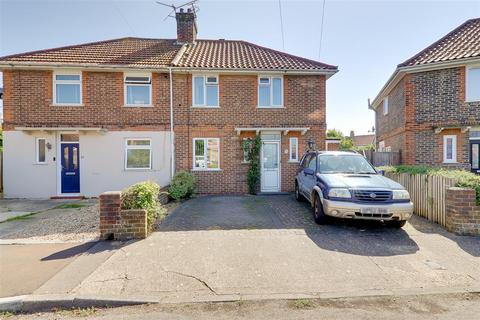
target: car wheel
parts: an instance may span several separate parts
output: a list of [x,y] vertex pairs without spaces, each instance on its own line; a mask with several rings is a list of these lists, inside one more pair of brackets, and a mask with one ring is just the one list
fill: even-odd
[[297,182],[295,182],[295,199],[300,202],[304,201],[304,197],[300,194],[299,187]]
[[401,228],[405,226],[406,222],[406,220],[397,220],[395,221],[390,221],[389,224],[391,227],[397,228]]
[[316,192],[315,195],[315,203],[313,207],[313,209],[314,219],[317,224],[326,224],[328,221],[328,216],[325,215],[321,201],[319,196]]

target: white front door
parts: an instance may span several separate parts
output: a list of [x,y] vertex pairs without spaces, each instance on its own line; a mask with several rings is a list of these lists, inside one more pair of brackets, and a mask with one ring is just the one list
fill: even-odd
[[276,141],[266,141],[262,143],[261,162],[261,192],[276,192],[280,191],[280,142]]

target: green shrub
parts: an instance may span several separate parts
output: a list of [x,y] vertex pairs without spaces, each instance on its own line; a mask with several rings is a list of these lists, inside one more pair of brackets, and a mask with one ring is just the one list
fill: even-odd
[[377,168],[386,172],[401,174],[399,173],[418,174],[423,174],[431,176],[442,176],[448,178],[456,179],[457,181],[456,186],[459,187],[470,188],[476,190],[476,199],[477,205],[480,205],[480,176],[475,174],[468,171],[455,169],[447,169],[438,167],[420,166],[416,166],[400,165],[398,166],[391,166],[381,167]]
[[194,196],[196,191],[196,179],[194,175],[188,172],[184,171],[179,171],[181,172],[176,173],[173,178],[171,184],[169,188],[169,193],[170,197],[176,200],[186,199]]
[[150,229],[156,220],[160,215],[165,214],[166,210],[160,205],[159,200],[160,187],[157,183],[149,181],[145,181],[133,185],[129,187],[122,192],[122,209],[143,209],[147,211],[147,222]]
[[262,142],[260,136],[256,135],[253,139],[249,139],[244,141],[242,146],[244,151],[247,155],[247,160],[249,161],[250,165],[249,169],[247,173],[247,179],[248,189],[250,194],[256,194],[259,188],[260,179],[261,175],[260,168],[260,156],[261,144]]

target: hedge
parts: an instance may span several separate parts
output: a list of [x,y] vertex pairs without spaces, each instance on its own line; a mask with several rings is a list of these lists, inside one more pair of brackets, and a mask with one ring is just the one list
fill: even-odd
[[393,173],[423,174],[431,176],[440,176],[448,178],[452,178],[457,180],[456,186],[461,187],[474,189],[476,192],[476,199],[477,205],[480,205],[480,176],[470,172],[464,170],[448,169],[438,167],[420,166],[416,166],[401,165],[397,166],[388,166],[376,168],[379,170],[382,170],[386,172]]

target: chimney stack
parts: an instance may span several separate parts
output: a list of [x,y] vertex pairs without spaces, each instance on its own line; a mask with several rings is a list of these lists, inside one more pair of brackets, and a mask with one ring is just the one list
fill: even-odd
[[196,17],[195,12],[190,8],[185,11],[182,7],[180,10],[176,12],[177,30],[177,42],[182,44],[185,43],[190,43],[195,42],[197,36],[197,32]]

